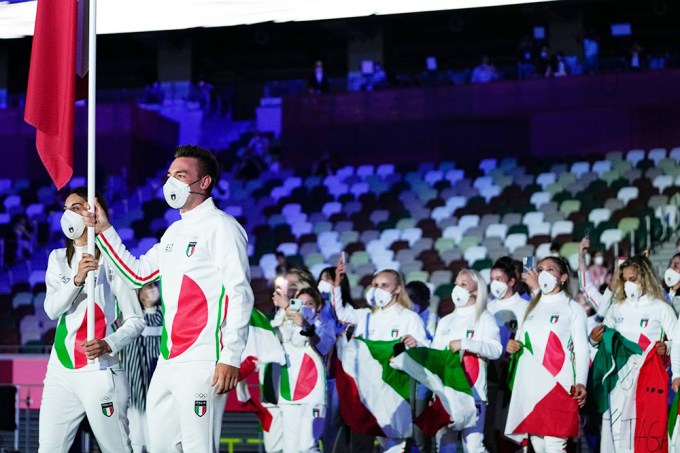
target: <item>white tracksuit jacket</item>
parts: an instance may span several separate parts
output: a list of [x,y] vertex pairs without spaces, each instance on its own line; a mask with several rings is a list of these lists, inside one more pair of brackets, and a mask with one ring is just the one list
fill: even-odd
[[113,226],[97,236],[97,243],[130,285],[139,287],[150,281],[160,280],[164,322],[161,339],[161,361],[187,362],[194,361],[216,361],[236,367],[240,366],[242,353],[247,339],[248,325],[253,305],[253,294],[249,282],[249,266],[247,254],[247,235],[235,219],[215,207],[211,197],[187,213],[167,229],[160,242],[138,259],[129,254]]

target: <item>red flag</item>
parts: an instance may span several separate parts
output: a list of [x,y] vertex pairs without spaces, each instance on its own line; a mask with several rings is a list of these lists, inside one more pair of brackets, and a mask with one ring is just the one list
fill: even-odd
[[27,97],[24,117],[25,121],[36,128],[36,146],[41,159],[56,187],[60,189],[68,183],[73,173],[73,141],[76,92],[76,78],[78,18],[78,2],[74,0],[38,0],[27,91]]

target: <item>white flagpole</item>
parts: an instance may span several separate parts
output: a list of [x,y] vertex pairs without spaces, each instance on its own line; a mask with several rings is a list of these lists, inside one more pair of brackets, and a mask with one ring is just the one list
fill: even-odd
[[[95,186],[95,164],[96,160],[95,143],[96,121],[96,0],[89,0],[88,61],[88,166],[87,170],[88,192],[88,203],[90,207],[90,212],[94,212]],[[94,299],[95,285],[95,271],[89,271],[87,278],[87,341],[95,339],[95,303]],[[88,227],[87,252],[95,257],[95,227]]]

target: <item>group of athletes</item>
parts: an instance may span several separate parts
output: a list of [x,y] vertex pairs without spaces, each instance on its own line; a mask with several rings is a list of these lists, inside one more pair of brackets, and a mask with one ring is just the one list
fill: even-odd
[[[105,201],[99,196],[91,213],[83,189],[73,190],[65,199],[62,226],[68,245],[51,253],[47,270],[45,310],[58,324],[47,372],[40,413],[40,452],[67,452],[85,415],[103,452],[147,451],[152,452],[218,452],[226,394],[236,387],[253,308],[246,233],[236,220],[216,207],[210,194],[219,177],[216,158],[197,146],[177,147],[162,191],[169,206],[180,211],[181,219],[169,226],[159,242],[140,258],[130,254],[109,219]],[[320,452],[319,441],[323,437],[323,451],[371,451],[375,438],[355,433],[345,438],[337,402],[344,400],[334,384],[335,343],[349,335],[369,340],[400,341],[406,348],[423,347],[459,352],[477,406],[476,424],[460,430],[444,427],[431,439],[416,431],[414,439],[378,438],[383,451],[427,450],[454,451],[459,443],[469,452],[504,451],[498,441],[507,411],[506,395],[512,400],[518,392],[509,393],[502,379],[508,360],[530,344],[531,352],[575,402],[577,412],[590,396],[586,389],[591,360],[607,331],[615,331],[644,350],[651,348],[660,356],[670,356],[674,391],[680,387],[680,348],[671,347],[678,323],[672,302],[680,285],[680,254],[673,257],[665,274],[665,288],[645,255],[629,257],[615,267],[609,286],[602,292],[588,280],[586,262],[589,241],[584,237],[580,249],[579,288],[587,305],[577,302],[571,290],[571,272],[565,259],[554,255],[528,265],[506,256],[493,263],[488,283],[479,272],[468,268],[457,273],[451,297],[456,309],[440,318],[429,306],[430,292],[425,284],[405,283],[397,270],[385,269],[375,274],[365,296],[369,306],[359,307],[351,299],[344,260],[315,277],[304,269],[292,269],[278,279],[272,299],[276,311],[270,323],[285,350],[287,365],[268,401],[263,386],[263,402],[274,419],[263,437],[267,452]],[[128,381],[117,355],[144,333],[160,337],[159,356],[145,399],[146,420],[131,418],[133,424],[144,423],[146,439],[141,446],[130,444]],[[613,393],[601,441],[601,451],[620,451],[620,418],[612,418],[625,402]],[[155,281],[160,287],[162,319],[151,333],[137,292]],[[536,452],[566,452],[568,439],[526,432]],[[87,340],[86,276],[95,273],[95,339]],[[96,229],[96,256],[86,252],[88,226]],[[429,405],[427,393],[419,390],[415,405]],[[298,378],[306,373],[316,377],[308,383]],[[531,387],[533,382],[514,383]]]

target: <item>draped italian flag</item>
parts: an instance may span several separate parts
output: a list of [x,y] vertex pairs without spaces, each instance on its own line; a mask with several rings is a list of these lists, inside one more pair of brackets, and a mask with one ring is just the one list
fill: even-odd
[[510,437],[518,441],[527,434],[565,438],[579,435],[578,404],[556,379],[554,375],[534,356],[528,335],[525,335],[524,347],[512,356],[510,367],[510,380],[509,385],[512,392],[505,432]]
[[680,437],[677,432],[679,426],[677,422],[680,414],[680,392],[675,394],[675,395],[668,417],[669,448],[670,451],[675,453],[680,452]]
[[617,451],[626,452],[668,452],[667,427],[674,429],[668,422],[667,404],[668,376],[660,356],[656,352],[655,344],[651,344],[643,351],[639,344],[629,341],[613,329],[606,329],[593,362],[593,377],[592,388],[589,394],[596,398],[596,404],[599,411],[607,416],[603,422],[602,444],[604,449],[614,449],[612,427],[615,423],[620,431],[620,444]]
[[473,395],[470,385],[461,365],[461,360],[459,352],[453,353],[448,350],[438,350],[422,347],[410,349],[392,359],[391,366],[396,369],[403,371],[416,380],[424,385],[434,393],[436,400],[416,418],[415,422],[423,432],[430,436],[434,436],[439,429],[449,425],[456,430],[474,426],[477,419],[477,412]]
[[355,338],[348,340],[344,337],[338,344],[338,362],[336,381],[340,402],[340,411],[344,420],[354,432],[392,438],[404,438],[412,436],[412,419],[409,401],[410,395],[410,377],[405,373],[389,366],[394,346],[398,341],[374,341]]
[[236,388],[237,399],[245,406],[249,406],[257,415],[265,431],[269,431],[273,418],[270,412],[262,404],[258,398],[252,398],[247,385],[246,378],[253,372],[270,363],[285,364],[285,356],[283,348],[267,317],[257,309],[253,308],[249,325],[249,336],[242,357],[242,361],[239,371],[239,382]]

